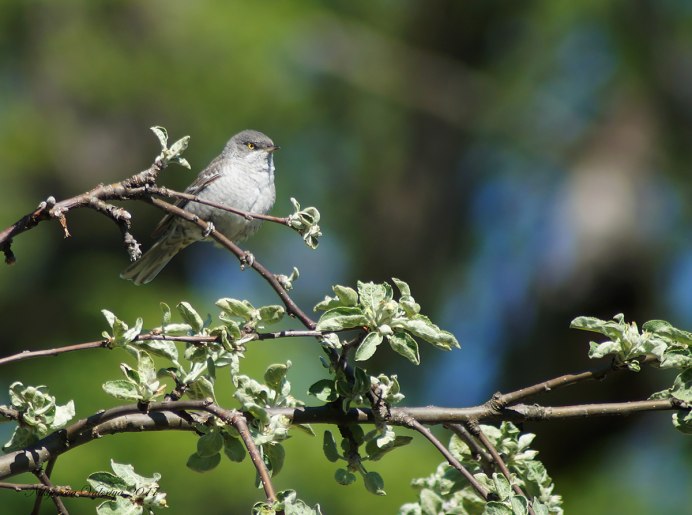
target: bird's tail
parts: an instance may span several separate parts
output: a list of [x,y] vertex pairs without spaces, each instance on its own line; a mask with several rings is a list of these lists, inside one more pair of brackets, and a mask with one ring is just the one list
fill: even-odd
[[164,237],[159,240],[138,260],[130,264],[119,276],[124,279],[130,280],[136,285],[146,284],[153,280],[158,274],[178,252],[190,244],[194,240],[189,240],[177,238],[168,238]]

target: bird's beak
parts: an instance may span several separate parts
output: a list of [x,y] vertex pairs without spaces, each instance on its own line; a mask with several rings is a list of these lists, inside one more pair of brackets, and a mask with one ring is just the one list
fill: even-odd
[[272,153],[280,149],[280,146],[273,145],[266,148],[267,152]]

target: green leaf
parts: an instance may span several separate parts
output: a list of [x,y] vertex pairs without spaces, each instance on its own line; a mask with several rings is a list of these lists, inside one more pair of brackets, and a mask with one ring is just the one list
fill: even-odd
[[288,369],[290,366],[290,361],[286,364],[273,364],[268,367],[265,372],[264,377],[265,382],[269,387],[280,393],[283,382],[285,379]]
[[509,482],[503,474],[497,473],[493,473],[492,477],[495,488],[495,491],[500,499],[504,500],[511,496],[512,491],[511,486]]
[[399,289],[401,296],[410,296],[411,294],[410,288],[408,284],[404,281],[394,277],[393,276],[392,280],[398,289]]
[[184,152],[187,148],[189,144],[190,136],[184,136],[173,143],[169,149],[170,153],[172,157],[177,157]]
[[340,285],[334,285],[333,290],[342,306],[351,307],[356,306],[358,302],[358,293],[352,288]]
[[356,481],[356,476],[352,473],[345,469],[340,468],[335,471],[335,480],[340,484],[346,486],[351,484]]
[[357,287],[361,305],[368,311],[374,314],[378,312],[381,306],[385,301],[392,300],[393,296],[393,292],[391,287],[388,283],[377,284],[370,282],[365,283],[358,280]]
[[167,131],[164,127],[158,126],[153,126],[149,128],[156,136],[160,143],[162,150],[167,149],[168,137]]
[[129,381],[125,380],[114,380],[112,381],[108,381],[102,385],[103,390],[108,394],[122,400],[138,401],[142,398],[136,385]]
[[203,457],[196,453],[193,453],[188,459],[187,463],[187,467],[197,472],[205,472],[214,469],[220,463],[221,457],[219,453],[215,454],[215,455]]
[[218,300],[215,304],[224,311],[229,314],[240,318],[246,321],[253,320],[255,309],[247,300],[239,300],[231,298],[223,298]]
[[338,396],[335,385],[335,381],[332,379],[322,379],[312,384],[309,388],[308,393],[325,403],[332,402],[336,400]]
[[410,443],[414,439],[409,436],[396,436],[393,441],[384,447],[378,447],[378,440],[370,440],[366,445],[366,451],[371,461],[377,461],[383,457],[384,455],[397,448],[402,447]]
[[671,396],[687,403],[692,403],[692,367],[677,376],[672,387],[671,392]]
[[143,340],[138,343],[138,346],[145,349],[153,354],[167,359],[174,363],[177,363],[179,358],[177,348],[174,342],[163,340]]
[[93,490],[98,493],[118,491],[128,491],[129,489],[128,484],[121,478],[109,472],[102,471],[93,473],[88,476],[87,481]]
[[114,500],[105,501],[96,508],[97,515],[140,515],[144,513],[144,508],[132,502],[130,499],[122,497],[118,497]]
[[180,302],[177,306],[178,311],[185,322],[190,325],[192,329],[195,333],[199,333],[203,329],[204,323],[201,317],[193,307],[187,302]]
[[501,502],[497,501],[491,501],[487,503],[483,512],[483,515],[514,515],[511,507]]
[[285,458],[285,449],[280,443],[270,443],[263,446],[264,453],[269,462],[268,467],[273,477],[276,476],[281,470],[283,466]]
[[382,496],[387,494],[384,490],[384,482],[381,476],[376,472],[367,472],[363,477],[366,488],[370,493]]
[[410,318],[397,318],[392,325],[395,328],[401,328],[426,341],[443,350],[449,350],[460,347],[458,342],[454,336],[447,331],[442,330],[430,321],[426,316],[418,314]]
[[234,462],[242,462],[246,455],[246,450],[242,442],[238,439],[224,433],[224,452],[229,459]]
[[165,303],[161,301],[160,305],[162,312],[162,327],[164,327],[169,324],[171,323],[171,317],[172,319],[171,311],[170,307]]
[[672,418],[674,427],[678,430],[685,434],[692,434],[692,411],[688,409],[679,411],[673,414]]
[[323,451],[327,459],[331,462],[336,462],[340,457],[337,448],[336,442],[332,434],[329,430],[324,431],[323,444]]
[[339,331],[345,329],[354,328],[367,325],[368,321],[363,313],[361,308],[355,307],[338,307],[326,311],[320,318],[315,329],[322,331]]
[[376,350],[378,345],[383,341],[383,337],[380,333],[376,332],[369,332],[358,347],[355,353],[355,361],[363,361],[368,359],[374,354]]
[[438,494],[433,491],[426,488],[420,491],[420,502],[421,508],[424,514],[428,515],[437,514],[441,512],[443,504],[443,499]]
[[270,325],[279,322],[283,317],[285,313],[284,307],[279,305],[271,305],[267,306],[259,307],[259,314],[260,322],[266,325]]
[[420,359],[418,345],[416,341],[405,331],[396,331],[388,337],[388,341],[392,349],[416,365],[420,364]]
[[197,442],[197,454],[201,457],[206,458],[218,454],[224,446],[224,440],[220,432],[216,430],[213,430],[201,436]]

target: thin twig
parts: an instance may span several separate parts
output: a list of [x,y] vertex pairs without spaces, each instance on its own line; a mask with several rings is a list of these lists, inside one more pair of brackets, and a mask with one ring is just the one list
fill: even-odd
[[98,348],[108,348],[108,340],[97,340],[99,341],[94,341],[60,347],[56,348],[33,351],[23,351],[19,353],[2,358],[0,358],[0,366],[8,363],[21,361],[32,358],[50,356],[56,356],[60,354],[76,351]]
[[95,499],[115,499],[114,495],[106,493],[102,493],[86,490],[74,490],[68,487],[62,486],[48,486],[44,484],[22,484],[16,483],[0,482],[0,489],[5,489],[17,491],[35,491],[53,496],[86,498]]
[[492,462],[492,457],[487,450],[482,447],[463,424],[444,424],[444,427],[455,433],[460,439],[466,443],[475,459],[479,462],[481,467],[486,474],[490,477],[493,471]]
[[[39,515],[40,509],[44,496],[40,492],[36,497],[32,511],[30,515]],[[48,461],[45,472],[45,476],[49,479],[51,475],[56,462],[58,458],[53,458]]]
[[[592,380],[601,380],[611,373],[626,370],[628,368],[611,362],[610,364],[590,370],[575,374],[567,374],[512,392],[506,394],[496,393],[489,402],[493,403],[499,409],[523,399],[537,394],[572,385],[580,382]],[[650,363],[657,360],[652,354],[639,359],[640,364]]]
[[203,199],[196,195],[175,191],[165,187],[151,187],[147,190],[152,194],[167,198],[174,198],[186,200],[206,205],[238,215],[248,220],[258,219],[272,222],[288,226],[289,224],[287,217],[278,217],[264,214],[247,212],[224,204]]
[[[492,456],[493,460],[507,480],[516,494],[525,498],[530,501],[529,497],[525,494],[521,488],[516,482],[512,480],[511,474],[505,462],[495,447],[485,434],[482,431],[476,419],[466,422],[465,426],[472,435],[479,440]],[[529,505],[528,510],[530,515],[535,515],[535,514],[531,506]]]
[[[11,363],[39,357],[54,356],[69,352],[98,348],[110,349],[110,342],[107,340],[98,340],[49,349],[33,351],[24,351],[0,359],[0,366]],[[151,332],[138,335],[133,342],[142,341],[173,341],[197,344],[220,342],[220,336],[182,336],[178,335],[174,336]],[[326,332],[314,330],[283,330],[274,332],[254,333],[254,340],[263,340],[276,339],[288,337],[322,337]]]
[[5,255],[5,261],[9,264],[14,263],[15,259],[11,246],[14,237],[35,227],[41,222],[53,219],[59,220],[67,237],[70,234],[67,230],[65,214],[74,208],[87,208],[98,209],[94,204],[94,199],[105,200],[122,200],[126,198],[126,193],[140,188],[145,191],[144,185],[153,186],[158,175],[166,165],[158,160],[147,169],[120,182],[107,185],[100,185],[79,195],[57,202],[51,197],[40,203],[36,209],[21,218],[13,224],[0,232],[0,249]]
[[[49,492],[51,499],[55,505],[58,515],[69,515],[69,514],[60,496],[53,494]],[[54,489],[55,488],[47,474],[41,469],[36,469],[38,470],[33,471],[34,475],[38,478],[41,483],[50,489]],[[40,503],[37,498],[38,507],[35,503],[35,508],[40,507]]]
[[432,433],[429,428],[419,422],[414,417],[410,417],[404,422],[407,426],[417,431],[430,441],[444,457],[451,466],[461,473],[464,478],[469,482],[483,500],[488,501],[491,492],[481,484],[451,453]]

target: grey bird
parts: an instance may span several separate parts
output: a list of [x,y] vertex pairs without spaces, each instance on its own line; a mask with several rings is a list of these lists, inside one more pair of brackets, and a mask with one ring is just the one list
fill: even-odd
[[[268,136],[256,130],[245,130],[231,137],[220,155],[211,162],[185,191],[203,199],[252,213],[266,214],[272,207],[275,201],[274,171],[273,154],[278,148]],[[138,285],[150,282],[178,252],[194,242],[202,240],[205,236],[200,228],[178,217],[168,214],[161,221],[153,233],[158,240],[140,259],[134,262],[121,273],[121,277]],[[215,229],[234,242],[240,242],[253,235],[261,224],[261,220],[249,220],[235,214],[192,201],[179,201],[176,205],[213,224]]]

